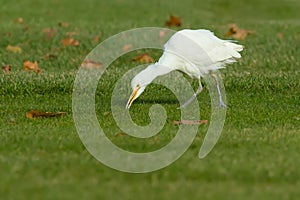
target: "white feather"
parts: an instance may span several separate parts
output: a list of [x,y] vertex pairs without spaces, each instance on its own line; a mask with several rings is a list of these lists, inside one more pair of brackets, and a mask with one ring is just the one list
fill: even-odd
[[242,56],[238,52],[243,50],[243,46],[224,40],[217,38],[211,31],[205,30],[190,30],[186,29],[177,32],[171,37],[164,47],[164,52],[161,58],[158,63],[161,65],[169,66],[175,70],[179,70],[184,72],[191,76],[198,78],[203,75],[208,73],[210,71],[225,67],[225,65],[235,62],[235,60]]
[[[158,62],[149,66],[134,77],[131,82],[133,92],[126,106],[128,109],[136,98],[138,98],[147,86],[149,84],[157,77],[168,73],[174,70],[179,70],[193,77],[200,79],[200,77],[212,71],[223,68],[228,64],[234,63],[241,56],[239,52],[243,50],[243,46],[233,43],[232,41],[219,39],[210,31],[201,29],[199,30],[192,30],[186,29],[177,32],[172,36],[164,46],[164,51]],[[220,102],[221,105],[226,104]]]

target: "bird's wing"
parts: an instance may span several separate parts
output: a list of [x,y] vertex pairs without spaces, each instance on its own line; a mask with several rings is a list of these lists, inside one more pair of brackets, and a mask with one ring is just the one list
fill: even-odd
[[165,51],[173,52],[184,58],[190,62],[200,67],[206,67],[208,68],[212,66],[223,67],[229,63],[235,62],[235,58],[236,59],[241,57],[239,53],[244,47],[241,45],[235,44],[229,41],[219,39],[211,32],[207,30],[198,30],[183,30],[175,33],[165,45]]

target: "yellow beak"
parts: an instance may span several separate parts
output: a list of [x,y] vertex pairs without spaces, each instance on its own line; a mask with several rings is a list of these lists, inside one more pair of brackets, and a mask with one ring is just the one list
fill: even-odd
[[133,91],[126,105],[126,109],[129,109],[134,100],[137,98],[138,91],[140,88],[140,86],[137,86]]

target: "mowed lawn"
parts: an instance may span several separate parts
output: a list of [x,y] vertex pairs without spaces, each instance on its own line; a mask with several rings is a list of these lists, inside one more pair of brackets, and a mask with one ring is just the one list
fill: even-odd
[[[223,199],[298,199],[300,195],[300,37],[300,2],[296,0],[220,0],[206,1],[202,0],[168,1],[154,0],[150,1],[118,0],[105,1],[93,0],[81,1],[53,0],[45,1],[29,0],[17,1],[1,1],[0,12],[0,66],[11,65],[11,71],[7,73],[0,71],[0,199],[10,200],[27,199]],[[197,154],[209,125],[201,125],[193,144],[183,156],[171,165],[161,170],[145,174],[131,174],[120,172],[105,166],[92,157],[84,147],[77,134],[72,115],[72,89],[77,70],[87,54],[99,43],[109,37],[122,31],[138,27],[163,27],[170,14],[181,17],[182,27],[171,27],[176,31],[184,28],[209,29],[222,39],[228,30],[228,24],[235,23],[241,28],[256,31],[244,40],[238,42],[246,46],[240,61],[222,70],[228,104],[226,122],[221,137],[214,149],[206,158],[199,160]],[[127,54],[114,61],[99,83],[96,98],[96,109],[99,122],[110,139],[116,144],[124,149],[137,152],[145,152],[160,148],[172,140],[178,128],[171,123],[180,118],[180,112],[176,109],[179,105],[174,95],[169,91],[157,85],[151,85],[130,110],[131,115],[137,124],[144,125],[150,122],[148,115],[149,107],[154,103],[159,103],[165,107],[169,115],[163,131],[156,136],[145,140],[132,138],[122,134],[113,119],[110,107],[110,99],[114,84],[124,73],[140,63],[132,62],[131,58],[146,51],[157,61],[162,51],[145,49]],[[25,115],[31,109],[53,112],[68,112],[65,116],[54,118],[27,119]],[[210,101],[207,88],[198,97],[202,119],[210,119]],[[23,60],[37,61],[42,73],[23,71]],[[60,41],[68,37],[79,41],[79,46],[63,46]],[[9,45],[19,47],[22,51],[17,53],[6,49]],[[197,80],[188,79],[192,85],[197,89]]]

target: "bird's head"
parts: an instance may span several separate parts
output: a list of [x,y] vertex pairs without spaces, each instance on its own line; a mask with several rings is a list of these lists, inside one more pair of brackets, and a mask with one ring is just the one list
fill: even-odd
[[129,109],[135,99],[137,99],[144,91],[147,86],[158,76],[163,75],[172,71],[172,69],[162,66],[155,64],[150,64],[147,68],[138,73],[131,81],[132,93],[126,105],[126,108]]
[[126,105],[126,108],[129,109],[135,99],[137,99],[143,92],[146,87],[146,85],[144,85],[144,86],[138,83],[137,84],[132,82],[132,90],[133,90],[131,95],[130,96],[130,97]]
[[135,99],[137,99],[144,91],[147,86],[148,85],[149,85],[156,76],[154,72],[157,70],[153,70],[153,66],[155,66],[151,64],[145,69],[138,73],[131,81],[132,93],[126,105],[126,108],[129,109]]

